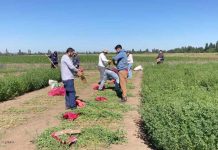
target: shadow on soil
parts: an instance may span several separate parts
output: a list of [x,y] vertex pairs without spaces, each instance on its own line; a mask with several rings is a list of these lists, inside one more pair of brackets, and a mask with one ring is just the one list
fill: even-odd
[[135,121],[135,122],[139,129],[137,137],[143,140],[144,142],[144,144],[148,145],[150,149],[154,150],[158,150],[155,146],[151,144],[152,142],[150,138],[146,135],[147,132],[145,128],[144,128],[145,126],[144,122],[142,120],[139,120]]

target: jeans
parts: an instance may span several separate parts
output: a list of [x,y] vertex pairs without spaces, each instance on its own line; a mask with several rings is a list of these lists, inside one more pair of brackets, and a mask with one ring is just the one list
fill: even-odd
[[133,64],[131,63],[129,63],[128,66],[128,78],[131,79],[132,77],[132,68]]
[[100,73],[100,81],[99,81],[100,83],[103,79],[105,70],[105,67],[102,67],[98,66],[98,69]]
[[99,89],[100,90],[102,90],[104,85],[106,81],[110,79],[114,79],[116,81],[115,84],[115,90],[118,90],[119,88],[119,76],[113,71],[106,69],[104,73],[103,79],[100,84]]
[[76,93],[74,85],[74,80],[72,79],[70,80],[63,81],[65,90],[66,90],[65,100],[65,104],[67,109],[70,108],[75,108],[76,106]]

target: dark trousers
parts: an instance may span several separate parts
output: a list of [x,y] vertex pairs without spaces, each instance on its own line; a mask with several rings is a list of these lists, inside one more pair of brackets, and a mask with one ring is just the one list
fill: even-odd
[[66,108],[75,108],[76,106],[76,93],[74,85],[74,80],[72,79],[73,80],[69,80],[63,81],[65,90],[66,90],[65,101]]
[[58,67],[58,64],[56,63],[51,63],[51,68],[53,68],[53,69]]

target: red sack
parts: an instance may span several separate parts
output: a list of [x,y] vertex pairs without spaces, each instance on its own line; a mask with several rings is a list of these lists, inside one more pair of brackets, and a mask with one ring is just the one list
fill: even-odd
[[76,100],[76,105],[80,108],[86,107],[85,106],[85,102],[79,99]]
[[102,101],[103,102],[109,100],[107,98],[103,97],[99,97],[101,96],[95,98],[97,99],[94,100],[98,101]]
[[65,89],[64,87],[56,87],[52,89],[51,89],[48,94],[50,96],[65,96],[65,92],[66,94]]
[[79,114],[74,113],[70,112],[66,112],[63,116],[64,119],[70,120],[74,120],[78,118]]
[[[76,142],[77,140],[77,138],[73,136],[70,135],[74,133],[74,131],[72,130],[61,130],[63,131],[53,132],[51,135],[52,139],[53,138],[62,144],[66,144],[70,145]],[[64,134],[67,134],[69,136],[67,140],[63,140],[59,137]]]

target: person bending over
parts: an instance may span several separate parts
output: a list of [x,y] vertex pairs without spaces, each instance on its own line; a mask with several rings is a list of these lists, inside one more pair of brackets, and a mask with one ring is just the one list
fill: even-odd
[[107,80],[115,80],[115,90],[118,91],[119,89],[119,82],[120,84],[119,80],[118,71],[116,68],[109,69],[111,68],[106,68],[104,73],[103,78],[101,82],[98,90],[101,90],[99,91],[103,90],[104,85]]

